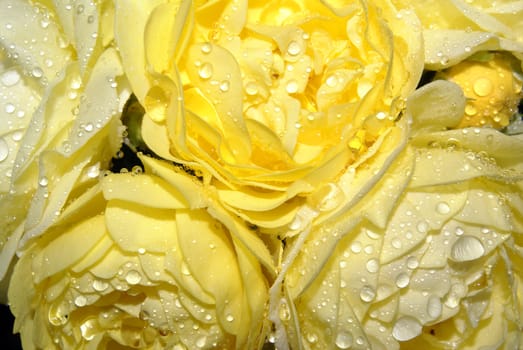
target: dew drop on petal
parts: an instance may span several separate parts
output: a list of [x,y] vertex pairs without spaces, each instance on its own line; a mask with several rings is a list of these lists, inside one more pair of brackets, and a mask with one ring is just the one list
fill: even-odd
[[225,92],[229,91],[230,87],[230,82],[227,80],[225,80],[221,82],[219,87],[220,91]]
[[61,326],[67,323],[68,321],[68,316],[60,306],[58,306],[52,305],[49,309],[48,314],[48,318],[50,323],[55,326]]
[[201,48],[201,52],[205,54],[209,54],[212,50],[212,46],[211,44],[207,42],[207,43],[202,44]]
[[100,169],[98,165],[92,165],[94,166],[90,166],[87,170],[87,176],[90,178],[98,178],[100,173]]
[[318,340],[318,336],[314,333],[307,333],[306,336],[307,341],[312,344],[316,343]]
[[290,320],[290,311],[287,302],[283,301],[280,303],[279,310],[279,317],[282,321],[286,321]]
[[145,109],[147,110],[147,114],[156,122],[161,122],[165,120],[169,99],[165,92],[161,87],[157,86],[153,86],[147,93],[144,100]]
[[426,233],[427,232],[429,228],[429,224],[425,221],[421,221],[417,224],[417,228],[418,232],[422,233]]
[[21,131],[17,131],[13,133],[12,137],[13,141],[17,141],[16,142],[20,141],[23,137],[23,132]]
[[87,304],[87,300],[85,296],[81,295],[80,295],[75,298],[74,303],[77,307],[82,307],[86,305]]
[[491,80],[487,78],[479,78],[474,82],[473,87],[474,92],[479,96],[482,97],[489,95],[492,91],[493,89],[493,85]]
[[335,87],[338,83],[338,78],[334,75],[330,75],[326,80],[326,82],[327,86],[331,87]]
[[39,185],[43,187],[46,187],[48,185],[48,181],[47,177],[44,176],[39,179]]
[[0,80],[4,86],[9,87],[16,85],[20,80],[20,75],[17,71],[13,70],[9,70],[1,75]]
[[33,77],[37,78],[41,78],[43,76],[43,72],[41,68],[40,67],[37,67],[33,68],[32,72],[31,72],[33,76]]
[[252,96],[257,94],[258,92],[258,88],[255,82],[250,82],[246,84],[245,89],[246,94]]
[[481,241],[477,238],[473,236],[464,235],[459,237],[453,245],[451,249],[451,256],[452,260],[460,262],[467,261],[471,261],[479,258],[483,256],[485,252],[485,249]]
[[138,284],[141,280],[142,277],[141,276],[139,272],[135,270],[131,270],[126,274],[125,279],[130,285],[134,285]]
[[5,106],[5,112],[9,114],[11,114],[15,111],[16,107],[11,103],[7,103]]
[[398,319],[395,323],[392,332],[393,337],[398,341],[407,341],[412,339],[416,337],[421,334],[422,330],[422,326],[416,318],[409,316],[405,316]]
[[441,315],[442,311],[442,305],[441,301],[439,297],[432,295],[428,300],[427,307],[427,311],[428,315],[434,319],[438,318]]
[[80,328],[82,336],[85,340],[89,341],[93,339],[95,337],[96,333],[96,328],[95,330],[96,325],[95,320],[91,319],[89,319],[80,325]]
[[402,248],[402,243],[401,239],[400,239],[396,237],[397,238],[392,239],[391,244],[394,248],[398,249]]
[[299,88],[298,83],[294,80],[290,80],[287,82],[286,89],[287,93],[292,94],[296,93],[297,92]]
[[465,113],[470,116],[472,116],[476,115],[477,111],[476,107],[475,106],[471,104],[467,104],[465,108]]
[[207,337],[205,336],[199,337],[196,341],[195,345],[199,348],[204,348],[207,342]]
[[301,53],[301,47],[299,43],[295,41],[291,41],[288,45],[287,49],[287,53],[292,56],[295,56]]
[[371,302],[376,296],[376,294],[375,289],[368,285],[364,286],[363,286],[360,291],[360,297],[362,301],[367,302]]
[[415,269],[419,266],[419,262],[417,258],[415,256],[411,256],[407,258],[407,267],[410,269]]
[[379,269],[379,263],[377,259],[373,258],[373,259],[368,260],[366,264],[367,271],[370,273],[376,273]]
[[92,285],[94,290],[100,292],[101,292],[105,290],[109,287],[109,284],[107,282],[99,280],[94,280]]
[[9,155],[9,148],[7,143],[4,138],[0,138],[0,162],[1,162],[7,159]]
[[397,287],[400,288],[404,288],[408,286],[410,282],[410,278],[408,274],[403,272],[396,277],[396,281],[395,282]]
[[450,207],[448,203],[444,202],[439,202],[436,206],[436,211],[440,214],[445,215],[443,214],[448,214],[450,211]]
[[234,320],[234,316],[230,314],[229,313],[226,317],[226,321],[229,322],[235,321]]
[[344,331],[342,331],[337,334],[335,341],[336,346],[340,349],[349,349],[353,344],[353,337],[351,333]]
[[207,62],[203,64],[202,64],[198,70],[198,75],[199,73],[200,78],[204,79],[208,79],[212,77],[213,73],[213,66],[211,63]]

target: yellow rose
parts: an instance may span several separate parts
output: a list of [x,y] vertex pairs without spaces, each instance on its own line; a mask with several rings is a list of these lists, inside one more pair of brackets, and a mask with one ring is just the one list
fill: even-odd
[[[260,232],[274,232],[284,236],[297,234],[315,217],[349,205],[362,188],[337,187],[339,179],[362,178],[361,186],[368,186],[376,180],[405,142],[406,126],[401,117],[404,101],[417,85],[422,69],[422,45],[420,28],[416,17],[410,12],[397,10],[387,1],[288,1],[248,2],[244,0],[222,1],[141,1],[121,0],[116,5],[116,41],[133,90],[146,112],[142,125],[143,139],[150,149],[162,158],[185,164],[196,170],[215,191],[219,199],[229,210],[259,228]],[[381,163],[378,173],[369,172],[368,162]]]
[[494,2],[487,0],[444,0],[440,1],[422,0],[391,0],[399,7],[412,9],[418,16],[423,26],[426,69],[437,70],[451,66],[478,52],[489,51],[508,51],[513,53],[519,58],[523,58],[523,26],[520,19],[523,14],[523,8],[519,1],[503,0]]
[[508,126],[518,111],[518,105],[522,97],[522,81],[521,74],[517,68],[518,62],[507,55],[497,54],[485,54],[483,60],[468,59],[441,72],[438,77],[449,80],[461,86],[467,99],[467,104],[463,118],[457,127],[480,126],[488,126],[500,129]]
[[[165,162],[144,157],[145,174],[109,174],[97,185],[87,190],[68,206],[54,225],[28,247],[16,265],[9,290],[10,307],[16,318],[14,330],[20,332],[24,349],[57,349],[134,348],[147,349],[209,349],[213,348],[246,349],[259,349],[264,342],[264,316],[267,297],[267,282],[264,274],[275,274],[268,251],[243,222],[228,215],[224,209],[208,200],[202,186],[193,178]],[[259,261],[268,263],[263,273]]]
[[[312,228],[307,240],[292,248],[296,255],[284,277],[284,295],[271,310],[271,318],[279,319],[280,327],[276,343],[279,347],[289,341],[291,348],[328,349],[469,349],[492,348],[515,349],[523,346],[522,332],[523,298],[521,287],[523,280],[523,135],[507,136],[494,129],[474,128],[446,130],[458,124],[467,103],[458,85],[438,80],[416,91],[407,102],[407,116],[413,118],[411,138],[407,146],[374,188],[366,194],[363,201],[338,217]],[[453,111],[447,105],[457,106]]]
[[119,96],[126,86],[120,86],[122,71],[120,61],[115,49],[108,46],[112,39],[110,3],[79,1],[74,7],[64,4],[50,5],[28,1],[18,1],[2,4],[0,32],[0,210],[0,281],[4,277],[20,241],[21,245],[45,231],[53,222],[73,191],[97,180],[99,169],[105,168],[120,146]]

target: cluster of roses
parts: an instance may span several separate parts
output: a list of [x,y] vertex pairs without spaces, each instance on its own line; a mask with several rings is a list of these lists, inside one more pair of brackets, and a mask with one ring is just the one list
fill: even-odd
[[523,346],[523,122],[518,111],[522,85],[523,35],[523,1],[449,0],[321,0],[250,1],[242,0],[109,0],[87,1],[0,0],[0,273],[4,302],[9,303],[24,349],[258,349],[269,347],[280,349],[515,349]]

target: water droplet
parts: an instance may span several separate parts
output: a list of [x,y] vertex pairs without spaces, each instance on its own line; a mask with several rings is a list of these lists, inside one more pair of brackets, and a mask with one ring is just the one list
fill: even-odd
[[312,344],[316,343],[318,340],[318,336],[314,333],[307,333],[306,336],[307,341]]
[[397,238],[392,239],[391,244],[394,248],[398,249],[402,248],[402,243],[401,239],[400,239],[396,237]]
[[89,132],[93,131],[94,127],[95,126],[91,123],[86,123],[88,124],[85,124],[83,129],[87,132]]
[[4,138],[0,138],[0,162],[6,160],[9,154],[9,148],[7,143]]
[[362,249],[362,244],[358,241],[356,241],[352,243],[350,248],[352,252],[356,254],[360,253]]
[[198,73],[201,79],[209,79],[213,74],[213,66],[211,63],[207,62],[199,66]]
[[441,301],[439,297],[433,295],[433,296],[429,297],[427,305],[427,311],[428,315],[434,319],[438,318],[441,315],[442,311],[442,305]]
[[453,245],[451,249],[451,259],[455,261],[461,262],[466,261],[471,261],[479,258],[483,256],[485,252],[485,248],[480,240],[473,236],[464,235],[466,236],[460,236],[456,242]]
[[190,271],[186,263],[182,263],[182,266],[181,264],[180,270],[182,274],[187,276],[191,275]]
[[286,87],[286,91],[290,94],[292,94],[297,92],[299,88],[298,83],[294,80],[289,80],[287,83]]
[[287,53],[292,56],[295,56],[301,53],[301,47],[299,43],[295,41],[290,41],[287,48]]
[[362,301],[367,302],[371,302],[376,296],[376,294],[375,289],[368,285],[364,285],[360,291],[360,297]]
[[68,321],[68,316],[65,311],[59,306],[51,305],[48,312],[48,318],[50,323],[55,326],[60,326],[65,325]]
[[109,287],[109,284],[107,282],[99,280],[94,280],[92,285],[94,290],[100,292],[101,292],[105,290]]
[[98,178],[100,173],[100,169],[98,164],[92,166],[87,169],[87,176],[90,178]]
[[35,67],[34,69],[33,67],[32,73],[33,77],[37,78],[41,78],[43,76],[43,72],[41,68],[37,67]]
[[206,344],[207,340],[207,337],[205,336],[201,336],[203,337],[198,338],[196,341],[195,345],[199,348],[204,348]]
[[337,184],[333,183],[328,183],[321,187],[309,197],[312,206],[318,210],[323,212],[332,210],[333,209],[340,205],[341,202],[345,199],[345,195],[341,189]]
[[258,89],[257,84],[253,82],[250,82],[246,84],[245,88],[246,94],[252,96],[257,94],[258,93]]
[[73,78],[70,83],[70,88],[76,90],[81,88],[82,84],[82,80],[79,78]]
[[476,115],[477,111],[476,107],[475,106],[471,104],[467,104],[465,108],[465,113],[470,116],[472,116]]
[[209,54],[212,50],[212,46],[211,44],[207,42],[207,43],[202,44],[201,48],[201,52],[205,54]]
[[95,328],[96,324],[94,319],[89,319],[80,325],[81,334],[84,339],[88,341],[92,340],[95,336],[97,333]]
[[13,113],[14,112],[16,108],[15,107],[12,103],[7,103],[5,106],[5,112],[9,114]]
[[220,91],[225,92],[229,91],[230,87],[230,82],[227,80],[225,80],[221,82],[219,87]]
[[439,202],[436,206],[436,211],[440,214],[445,215],[443,214],[448,214],[450,211],[450,206],[445,202]]
[[395,339],[399,341],[407,341],[412,339],[420,335],[422,331],[422,327],[418,320],[410,316],[404,316],[397,320],[393,327],[392,334]]
[[474,92],[479,96],[482,97],[489,95],[491,93],[493,89],[493,85],[491,81],[487,78],[479,78],[474,82],[473,87]]
[[399,274],[398,275],[395,282],[396,282],[396,286],[399,288],[404,288],[408,286],[410,282],[410,278],[408,274],[403,272]]
[[140,273],[138,271],[134,270],[130,270],[126,275],[125,279],[129,285],[135,285],[137,284],[141,281],[142,277]]
[[290,320],[290,312],[289,307],[286,301],[282,300],[280,303],[279,310],[279,316],[282,321],[286,321]]
[[81,295],[80,295],[75,298],[74,303],[77,307],[82,307],[86,305],[87,303],[87,298],[85,296]]
[[226,317],[226,321],[229,322],[235,321],[234,320],[234,316],[230,314],[229,313]]
[[373,259],[368,260],[366,264],[367,271],[370,273],[376,273],[379,269],[379,262],[377,259],[373,258]]
[[165,92],[161,87],[157,86],[153,86],[147,93],[144,100],[145,109],[147,110],[148,116],[156,122],[161,122],[165,120],[167,107],[168,107],[169,99]]
[[17,71],[13,70],[9,70],[11,71],[7,71],[0,76],[0,80],[4,86],[9,87],[16,85],[20,80],[20,75]]
[[428,223],[425,221],[420,221],[417,225],[416,229],[417,227],[418,232],[422,233],[426,233],[428,231],[429,227]]
[[335,87],[338,83],[338,79],[337,76],[333,75],[330,75],[326,80],[326,82],[327,86],[331,87]]
[[410,269],[416,269],[419,265],[418,259],[414,256],[411,256],[407,258],[407,267]]
[[387,113],[383,112],[379,112],[376,114],[376,118],[379,120],[383,120],[387,117]]
[[21,131],[17,131],[13,133],[12,137],[13,141],[16,141],[17,142],[21,140],[23,136],[23,132]]
[[48,181],[47,177],[44,176],[40,178],[39,183],[40,186],[45,187],[48,185]]
[[351,333],[344,331],[342,331],[337,334],[335,341],[336,346],[340,349],[348,349],[352,347],[353,341],[353,337]]

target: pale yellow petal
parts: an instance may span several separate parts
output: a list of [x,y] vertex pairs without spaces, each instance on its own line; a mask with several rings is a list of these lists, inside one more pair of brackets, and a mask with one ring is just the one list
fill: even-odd
[[[86,255],[105,234],[105,226],[103,216],[96,216],[81,223],[75,226],[68,231],[57,237],[42,249],[34,258],[32,262],[32,268],[35,273],[34,278],[35,283],[39,283],[46,278],[59,272],[71,267],[76,262]],[[63,254],[64,247],[67,247],[68,254]],[[77,243],[82,241],[82,245]]]
[[128,174],[111,174],[104,178],[102,184],[104,196],[105,200],[118,199],[137,204],[141,204],[151,208],[170,209],[187,208],[187,203],[180,193],[173,189],[170,185],[160,178],[145,174],[135,176]]
[[[188,49],[187,56],[187,72],[196,87],[202,90],[205,95],[214,103],[219,119],[221,129],[227,144],[233,153],[237,160],[243,162],[250,157],[251,147],[244,120],[242,114],[242,90],[241,73],[237,62],[232,54],[222,47],[208,43],[203,44],[193,45]],[[210,45],[210,49],[207,53],[206,45]],[[200,66],[196,66],[194,62],[200,62]],[[219,100],[220,104],[216,104]]]
[[448,81],[438,80],[422,87],[414,92],[407,101],[407,112],[413,117],[413,129],[427,129],[444,130],[456,126],[461,120],[464,114],[466,101],[463,91],[458,85]]
[[192,12],[192,1],[182,0],[175,1],[161,4],[154,8],[146,24],[144,35],[145,50],[146,60],[148,67],[158,73],[169,73],[183,53],[188,37],[192,30],[193,23]]
[[[176,217],[177,233],[181,251],[189,269],[205,290],[213,295],[216,301],[217,316],[224,329],[233,334],[239,334],[243,322],[248,321],[242,319],[242,315],[245,301],[243,297],[243,288],[241,283],[238,279],[239,273],[237,262],[232,245],[220,223],[212,219],[208,214],[202,211],[177,210]],[[227,316],[232,316],[232,321],[227,321]],[[228,288],[223,288],[224,284]]]
[[145,156],[141,156],[140,158],[144,164],[146,171],[159,176],[170,184],[186,198],[190,208],[202,208],[205,204],[206,200],[201,187],[194,178],[188,176],[181,170],[164,161],[158,160]]
[[172,236],[176,234],[175,210],[171,209],[162,209],[143,206],[139,204],[128,202],[121,200],[115,199],[109,201],[106,208],[105,217],[107,229],[116,244],[123,250],[129,252],[138,252],[143,249],[153,252],[166,252],[174,243]]
[[146,57],[144,45],[144,41],[137,38],[144,38],[146,24],[148,19],[154,8],[166,2],[162,0],[144,1],[118,0],[115,6],[115,36],[126,74],[130,82],[133,91],[139,101],[143,103],[146,92],[150,89],[150,85],[146,71]]
[[[68,47],[61,47],[59,43],[63,40],[61,29],[55,21],[50,18],[52,15],[47,9],[37,10],[30,2],[20,1],[10,3],[3,1],[0,21],[4,25],[0,27],[0,36],[3,47],[12,55],[18,56],[18,61],[30,75],[36,85],[43,89],[44,85],[55,80],[57,75],[72,58],[72,53]],[[29,46],[23,43],[32,43]]]

